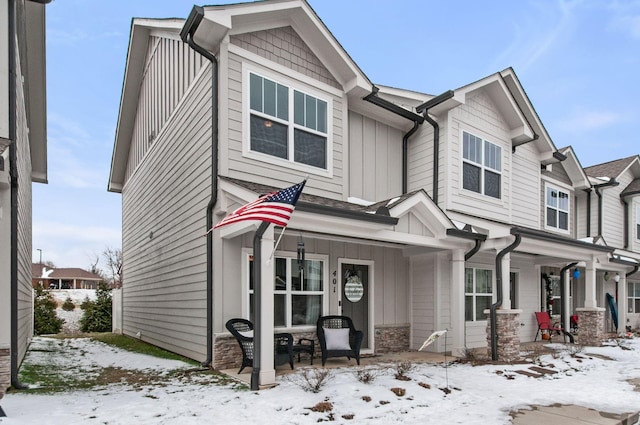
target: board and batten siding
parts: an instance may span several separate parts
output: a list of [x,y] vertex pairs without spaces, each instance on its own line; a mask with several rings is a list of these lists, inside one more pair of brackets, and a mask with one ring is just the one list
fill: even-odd
[[154,36],[150,36],[142,80],[139,91],[137,111],[128,159],[125,181],[131,176],[163,129],[165,124],[194,80],[208,61],[180,40],[176,39]]
[[412,333],[411,348],[419,348],[432,332],[436,330],[436,284],[437,256],[433,254],[421,256],[413,256],[410,258],[411,276],[411,307]]
[[402,191],[402,131],[352,111],[349,111],[349,156],[350,160],[349,175],[349,194],[354,197],[374,202],[400,195]]
[[[272,63],[261,58],[262,62],[258,63],[253,61],[257,56],[247,54],[250,58],[229,51],[227,57],[227,67],[221,71],[221,76],[227,79],[220,84],[220,95],[226,103],[226,119],[221,115],[221,134],[227,134],[220,141],[221,157],[220,174],[246,181],[253,181],[276,187],[284,187],[310,173],[305,190],[309,193],[335,199],[344,199],[345,190],[343,181],[344,165],[343,142],[344,144],[346,97],[335,95],[335,89],[331,88],[332,92],[324,91],[319,87],[326,84],[322,81],[312,88],[303,80],[315,77],[297,72],[298,67],[285,75],[281,71],[289,62],[280,61],[275,52],[270,56]],[[247,95],[243,90],[248,88],[245,66],[292,88],[297,88],[315,93],[319,92],[323,98],[330,99],[333,107],[329,112],[329,120],[332,151],[329,156],[332,173],[330,177],[312,173],[312,167],[306,167],[296,170],[274,158],[273,162],[265,156],[265,161],[243,155],[243,143],[248,143],[248,124],[243,121],[249,117],[246,101]],[[284,50],[279,49],[280,54],[284,54]]]
[[[449,130],[446,142],[452,144],[447,148],[450,154],[446,164],[448,176],[445,180],[447,184],[447,192],[452,193],[447,198],[447,209],[468,213],[477,216],[510,223],[511,217],[511,182],[513,170],[511,156],[511,142],[509,136],[510,132],[506,124],[499,114],[490,97],[481,91],[467,98],[466,103],[450,110]],[[480,137],[502,148],[501,200],[479,194],[462,188],[462,130]]]
[[124,268],[123,305],[123,332],[134,337],[139,334],[142,340],[197,360],[204,360],[206,353],[206,240],[203,236],[206,231],[206,208],[210,195],[211,167],[211,80],[209,71],[193,82],[194,87],[186,92],[185,98],[175,110],[134,174],[126,182],[122,192],[123,212],[123,256]]
[[[17,249],[18,258],[17,263],[17,305],[18,309],[17,316],[17,350],[18,364],[20,364],[25,355],[33,334],[33,293],[31,272],[32,268],[32,174],[29,132],[27,118],[27,112],[24,107],[25,103],[25,93],[21,81],[16,81],[16,88],[17,103],[16,120],[17,131],[16,138],[16,151],[18,179],[18,211],[17,224],[18,228]],[[16,61],[18,69],[17,78],[21,80],[20,60]]]

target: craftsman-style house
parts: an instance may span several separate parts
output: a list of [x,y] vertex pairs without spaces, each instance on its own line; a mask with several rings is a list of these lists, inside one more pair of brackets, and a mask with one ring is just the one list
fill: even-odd
[[[304,0],[277,0],[221,6],[194,7],[187,20],[133,19],[108,190],[123,194],[123,254],[126,279],[121,294],[121,329],[125,333],[222,369],[231,365],[228,351],[235,343],[223,327],[228,318],[243,317],[261,321],[265,338],[280,330],[313,336],[318,315],[346,314],[364,331],[363,352],[375,353],[418,348],[434,330],[448,329],[448,339],[441,339],[429,349],[459,353],[468,348],[486,347],[496,359],[517,357],[518,342],[533,340],[538,328],[533,312],[549,309],[559,287],[563,290],[559,320],[569,322],[568,312],[580,314],[582,341],[594,343],[604,334],[601,276],[620,274],[622,284],[640,257],[630,249],[622,256],[601,237],[586,238],[584,204],[595,205],[592,177],[584,171],[572,148],[557,149],[543,125],[512,68],[436,96],[374,85]],[[253,237],[258,223],[245,221],[204,233],[228,213],[267,192],[300,182],[308,175],[306,186],[286,231],[270,226],[262,239],[261,264],[254,264]],[[263,279],[260,317],[253,317],[254,291],[251,269],[258,266]],[[273,354],[263,347],[261,383],[273,380]],[[346,278],[358,275],[361,290],[344,294]],[[299,267],[297,251],[303,245],[305,262]]]
[[45,28],[45,1],[18,0],[0,3],[0,339],[0,400],[9,386],[20,387],[18,369],[25,355],[33,334],[33,299],[31,283],[32,241],[32,182],[47,183]]

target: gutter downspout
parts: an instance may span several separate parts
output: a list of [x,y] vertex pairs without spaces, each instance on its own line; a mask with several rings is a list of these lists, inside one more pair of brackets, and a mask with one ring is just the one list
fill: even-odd
[[261,266],[262,262],[261,255],[262,237],[271,223],[262,220],[254,235],[253,244],[254,265],[253,268],[254,290],[254,326],[253,333],[254,337],[253,352],[252,369],[250,383],[250,388],[253,392],[259,390],[259,383],[261,364],[261,321],[261,272],[262,274]]
[[593,187],[598,198],[598,236],[602,236],[603,217],[603,203],[602,194],[599,189],[616,186],[620,185],[616,180],[612,178],[607,182],[602,184],[594,185]]
[[640,266],[636,265],[633,270],[625,274],[626,279],[627,278],[636,273],[640,268]]
[[[212,111],[211,126],[211,194],[206,210],[206,231],[213,227],[213,211],[218,199],[218,91],[217,77],[218,62],[216,57],[192,39],[204,16],[204,9],[199,6],[194,6],[180,34],[182,40],[186,43],[195,51],[203,56],[211,62],[212,70],[211,107]],[[206,244],[207,266],[206,274],[207,286],[207,299],[206,303],[207,313],[206,339],[207,349],[207,357],[201,366],[210,367],[213,359],[213,265],[213,232],[208,232]]]
[[438,176],[439,170],[439,124],[429,116],[428,111],[429,109],[438,105],[448,100],[454,96],[454,91],[448,90],[417,107],[416,110],[418,113],[422,112],[425,119],[434,128],[433,145],[434,152],[433,155],[433,186],[432,197],[435,204],[438,205],[438,192],[439,180]]
[[591,197],[592,191],[589,187],[589,189],[584,189],[584,190],[587,194],[587,199],[586,218],[586,236],[589,237],[591,236]]
[[565,272],[572,267],[576,266],[579,263],[573,262],[564,267],[560,270],[560,274],[561,296],[562,303],[561,314],[561,323],[564,330],[565,328],[565,323],[566,313],[564,308],[565,302],[566,293],[565,288]]
[[18,380],[18,370],[19,366],[18,357],[18,294],[19,279],[18,274],[18,202],[19,178],[17,164],[17,123],[16,110],[17,106],[16,87],[17,72],[16,67],[17,54],[16,50],[17,18],[16,5],[17,1],[8,0],[8,22],[9,44],[8,48],[9,64],[9,160],[11,212],[10,213],[10,288],[11,327],[10,334],[10,376],[11,386],[16,389],[25,389],[29,387]]
[[498,360],[497,347],[497,308],[501,306],[503,301],[502,284],[502,257],[516,249],[521,242],[521,236],[519,233],[515,233],[515,239],[513,243],[505,248],[497,254],[495,262],[496,278],[497,300],[490,307],[491,335],[491,340],[492,360]]
[[402,162],[403,166],[402,179],[402,194],[406,194],[408,191],[408,143],[409,137],[415,133],[420,125],[419,121],[414,121],[414,126],[403,136],[402,143]]
[[466,253],[464,258],[466,263],[466,261],[467,261],[480,250],[481,246],[484,241],[485,240],[477,239],[476,238],[474,247],[469,251]]

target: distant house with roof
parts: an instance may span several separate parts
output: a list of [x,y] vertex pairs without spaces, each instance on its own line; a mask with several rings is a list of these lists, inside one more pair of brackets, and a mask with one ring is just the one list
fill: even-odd
[[80,268],[52,268],[42,264],[32,264],[32,283],[34,288],[39,287],[47,289],[96,289],[99,283],[105,280],[99,275]]

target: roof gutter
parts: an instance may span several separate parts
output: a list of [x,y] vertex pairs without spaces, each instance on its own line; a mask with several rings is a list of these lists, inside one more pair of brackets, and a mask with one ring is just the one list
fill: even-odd
[[[181,39],[195,51],[210,61],[212,66],[211,73],[212,84],[211,93],[212,102],[211,131],[211,190],[210,199],[206,208],[206,230],[213,228],[213,212],[218,196],[218,152],[219,148],[218,131],[218,86],[217,79],[218,61],[214,55],[194,41],[194,36],[204,16],[204,9],[199,6],[194,6],[189,15],[180,33]],[[213,232],[208,232],[206,243],[207,266],[206,275],[206,311],[206,333],[207,357],[201,366],[210,367],[213,359]]]
[[491,341],[492,360],[498,360],[497,345],[497,308],[501,306],[503,301],[502,280],[502,260],[504,256],[517,248],[521,242],[521,235],[518,233],[514,233],[515,238],[514,242],[505,248],[497,254],[495,262],[496,277],[497,301],[490,306]]
[[439,183],[438,179],[439,169],[439,124],[428,115],[428,110],[452,98],[455,94],[453,90],[449,90],[441,94],[418,106],[415,110],[419,113],[422,112],[424,117],[434,129],[433,144],[434,153],[433,154],[433,185],[432,198],[436,205],[438,204],[438,189]]
[[618,186],[620,184],[613,178],[608,181],[608,182],[596,185],[593,186],[595,192],[598,197],[598,236],[602,236],[603,216],[603,203],[602,194],[599,189],[605,189],[605,188]]
[[393,103],[377,96],[379,88],[373,85],[372,92],[363,98],[365,100],[409,120],[413,121],[413,127],[408,132],[403,135],[402,154],[402,194],[406,194],[408,191],[408,139],[416,132],[418,128],[424,121],[423,117]]

